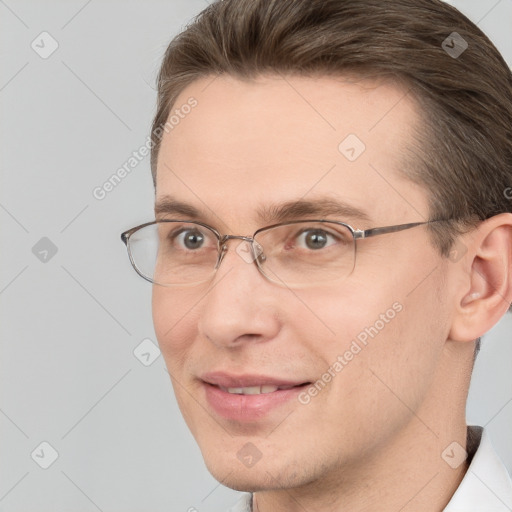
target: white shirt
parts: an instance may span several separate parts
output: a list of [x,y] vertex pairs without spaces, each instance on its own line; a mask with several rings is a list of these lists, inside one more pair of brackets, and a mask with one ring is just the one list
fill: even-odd
[[[475,438],[476,449],[466,474],[443,512],[512,512],[512,481],[504,465],[495,452],[486,431],[480,427],[470,426],[468,434],[473,434]],[[471,447],[468,446],[468,452],[471,453]]]
[[[463,479],[448,504],[442,512],[512,512],[512,481],[504,465],[495,452],[487,433],[482,427],[474,426],[468,426],[468,437],[467,450],[471,459],[469,467]],[[252,494],[244,493],[237,503],[226,512],[251,512]]]

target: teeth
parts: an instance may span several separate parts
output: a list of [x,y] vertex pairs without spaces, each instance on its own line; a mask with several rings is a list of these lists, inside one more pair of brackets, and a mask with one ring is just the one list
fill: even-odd
[[[277,386],[269,385],[264,385],[262,386],[241,387],[233,388],[220,388],[224,391],[226,391],[232,394],[236,394],[253,395],[270,393],[282,388]],[[282,387],[285,388],[290,388],[288,387]]]
[[246,395],[254,395],[261,394],[261,386],[255,386],[251,387],[248,387],[242,388],[242,393]]

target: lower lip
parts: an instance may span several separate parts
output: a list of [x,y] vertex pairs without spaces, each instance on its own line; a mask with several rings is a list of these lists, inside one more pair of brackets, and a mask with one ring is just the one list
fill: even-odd
[[310,385],[308,384],[288,389],[278,390],[273,392],[254,395],[233,394],[222,390],[216,386],[203,382],[207,401],[211,408],[219,415],[227,419],[242,422],[252,422],[260,419],[266,416],[272,410],[294,399],[297,401],[297,396]]

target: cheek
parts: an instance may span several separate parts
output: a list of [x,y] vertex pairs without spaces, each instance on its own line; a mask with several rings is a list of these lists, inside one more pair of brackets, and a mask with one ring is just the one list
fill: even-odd
[[192,340],[195,334],[197,323],[197,310],[195,306],[197,302],[197,293],[192,297],[192,293],[182,290],[176,291],[172,289],[158,286],[154,286],[152,296],[152,310],[155,332],[163,355],[170,373],[174,370],[181,371],[183,362],[190,350]]
[[[295,311],[290,323],[300,330],[302,339],[314,342],[312,349],[316,352],[323,352],[335,357],[344,351],[350,349],[351,342],[357,339],[362,346],[371,338],[368,330],[376,321],[379,332],[383,330],[398,314],[393,304],[396,300],[391,300],[391,294],[379,292],[383,288],[377,285],[371,289],[360,282],[346,282],[312,292],[296,291],[300,303],[306,307],[301,311]],[[387,313],[385,325],[378,315]]]
[[383,393],[389,395],[389,400],[402,401],[414,409],[418,407],[428,393],[434,379],[447,335],[447,317],[443,299],[439,292],[438,276],[433,274],[425,279],[428,272],[412,273],[411,278],[399,283],[395,288],[394,295],[402,310],[385,327],[372,342],[372,349],[369,353],[368,367],[372,369],[374,378],[382,388]]
[[323,291],[322,301],[304,295],[302,299],[322,320],[323,330],[327,335],[322,337],[321,347],[314,346],[315,337],[311,338],[312,344],[310,348],[317,354],[321,353],[323,360],[327,362],[326,370],[342,358],[342,378],[334,378],[333,384],[342,394],[356,396],[358,401],[369,402],[371,396],[388,394],[391,401],[395,399],[386,384],[411,403],[417,403],[430,385],[446,337],[447,321],[439,275],[432,275],[425,279],[426,273],[410,271],[409,275],[381,277],[381,282],[351,284],[347,282],[345,286]]
[[170,374],[175,397],[182,415],[192,432],[196,432],[195,418],[197,414],[194,401],[190,401],[191,391],[188,387],[190,373],[189,366],[193,361],[194,339],[196,335],[197,317],[197,292],[192,299],[191,294],[181,290],[177,291],[157,286],[153,286],[152,309],[155,332],[167,369]]

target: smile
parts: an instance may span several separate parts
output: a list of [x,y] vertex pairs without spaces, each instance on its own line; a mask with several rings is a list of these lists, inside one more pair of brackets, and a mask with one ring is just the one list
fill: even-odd
[[272,393],[278,390],[290,389],[295,386],[285,386],[265,385],[260,386],[240,387],[234,387],[226,388],[219,386],[222,391],[232,394],[252,395],[265,394]]

